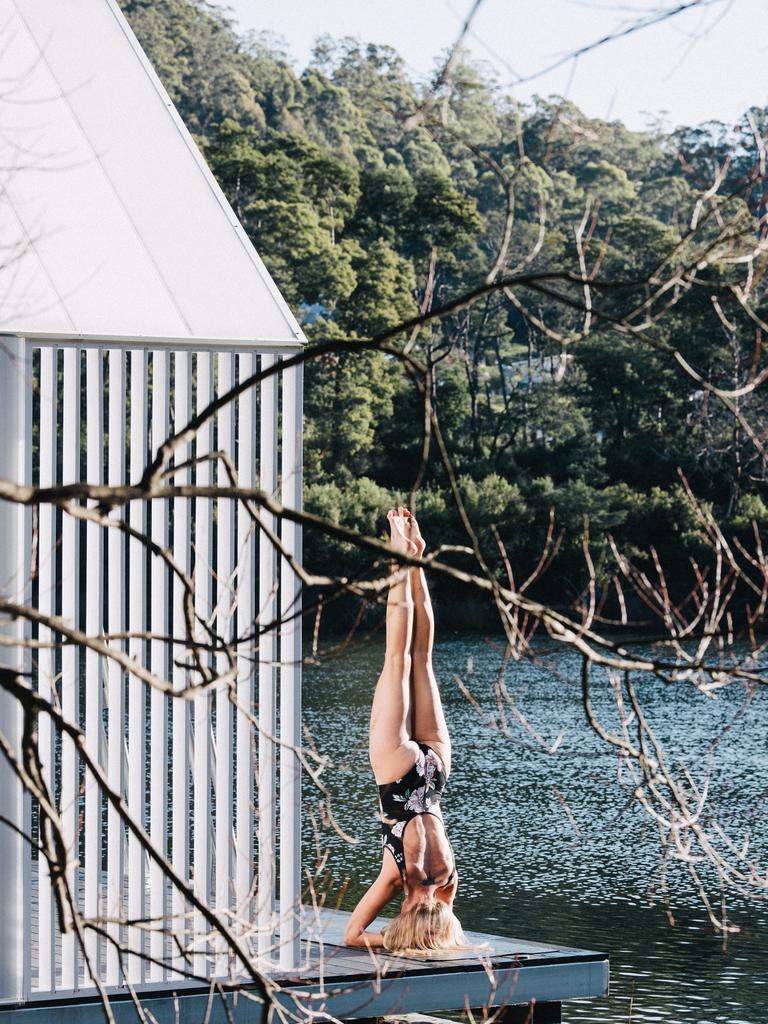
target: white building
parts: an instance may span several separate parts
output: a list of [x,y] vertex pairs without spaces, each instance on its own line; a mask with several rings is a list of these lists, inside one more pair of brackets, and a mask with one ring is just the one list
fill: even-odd
[[[0,478],[24,483],[136,483],[161,442],[234,384],[264,370],[269,374],[201,424],[194,442],[176,450],[175,465],[219,448],[232,455],[241,485],[260,488],[297,510],[301,499],[301,366],[279,367],[302,349],[303,334],[210,172],[114,0],[0,0],[2,71],[0,103]],[[281,740],[298,745],[300,721],[299,581],[240,502],[176,496],[150,503],[133,501],[111,513],[171,551],[178,565],[194,576],[195,640],[241,637],[234,669],[219,655],[201,654],[206,671],[230,673],[193,700],[178,700],[126,670],[126,656],[176,690],[200,681],[185,634],[182,583],[140,540],[40,504],[36,556],[32,559],[31,511],[0,500],[0,599],[35,605],[41,622],[0,619],[1,631],[57,644],[22,654],[19,648],[0,647],[3,662],[27,670],[43,698],[58,700],[67,719],[83,727],[88,750],[158,851],[167,855],[178,878],[221,917],[234,914],[251,954],[291,967],[298,950],[299,850],[299,770],[291,747],[280,747],[280,798],[276,797],[275,700],[280,701]],[[67,738],[59,749],[49,715],[39,720],[39,745],[47,783],[56,797],[69,854],[67,878],[85,917],[169,919],[195,949],[194,969],[202,974],[242,970],[204,936],[211,926],[123,824]],[[46,863],[7,826],[0,826],[0,852],[7,895],[0,927],[0,1000],[15,1001],[95,991],[74,933],[60,934]],[[0,812],[33,834],[38,813],[5,762],[0,767]],[[113,923],[108,934],[161,962],[174,953],[164,932]],[[86,948],[108,987],[125,983],[115,946],[90,932]],[[221,463],[204,460],[170,475],[168,483],[204,485],[226,479]],[[126,978],[140,986],[170,982],[169,967],[128,955]],[[261,525],[280,534],[287,553],[300,555],[299,525],[261,513]],[[18,747],[21,714],[15,700],[2,695],[0,730]],[[79,632],[110,635],[108,656],[62,640]],[[280,813],[280,897],[274,876],[276,816]],[[148,631],[175,643],[123,637]]]

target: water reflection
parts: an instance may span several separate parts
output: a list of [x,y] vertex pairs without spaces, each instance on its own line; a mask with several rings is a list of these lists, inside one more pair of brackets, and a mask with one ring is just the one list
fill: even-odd
[[[670,874],[675,925],[671,928],[658,897],[654,905],[649,885],[660,863],[657,831],[617,782],[617,760],[587,727],[581,706],[576,661],[568,655],[553,655],[558,675],[528,664],[511,666],[505,678],[517,704],[549,743],[565,728],[563,742],[554,757],[532,747],[526,734],[512,723],[513,739],[491,729],[460,693],[455,678],[460,675],[486,709],[491,709],[501,652],[478,638],[441,641],[435,659],[454,743],[454,767],[443,807],[459,865],[461,881],[456,910],[467,927],[535,940],[609,951],[611,958],[611,996],[605,1000],[567,1004],[566,1021],[758,1024],[764,1020],[767,906],[734,897],[730,900],[731,915],[743,930],[726,944],[711,929],[686,872],[676,864]],[[329,831],[324,832],[336,878],[351,880],[343,905],[348,910],[379,869],[375,790],[366,755],[368,713],[383,650],[377,642],[350,649],[339,660],[305,670],[305,719],[319,747],[341,766],[328,778],[340,824],[361,839],[357,846],[348,846]],[[766,850],[766,694],[760,693],[720,743],[711,788],[721,819],[752,834],[754,848]],[[672,688],[650,678],[639,690],[646,712],[672,756],[697,765],[714,736],[729,723],[744,696],[735,688],[708,702],[686,685]],[[610,726],[612,701],[606,685],[596,687],[595,707]],[[314,842],[308,821],[304,857],[311,858]]]

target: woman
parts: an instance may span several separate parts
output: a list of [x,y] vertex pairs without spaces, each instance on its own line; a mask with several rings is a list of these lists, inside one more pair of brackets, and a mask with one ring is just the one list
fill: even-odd
[[[386,613],[386,645],[384,665],[373,697],[369,737],[369,755],[378,788],[381,812],[383,859],[379,875],[356,906],[343,938],[348,945],[419,951],[456,948],[466,945],[461,926],[452,911],[458,880],[453,851],[445,831],[440,802],[451,767],[451,745],[431,660],[435,622],[423,569],[402,567],[393,561]],[[404,506],[388,512],[392,547],[397,552],[421,557],[425,547],[417,522]],[[399,915],[379,933],[365,930],[386,904],[401,893],[404,897]]]

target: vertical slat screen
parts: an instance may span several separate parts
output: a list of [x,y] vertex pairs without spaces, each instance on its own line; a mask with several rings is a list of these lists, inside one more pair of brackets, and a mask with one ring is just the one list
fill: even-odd
[[[260,509],[256,519],[235,499],[179,496],[148,501],[134,500],[109,511],[110,529],[42,504],[39,515],[38,604],[43,615],[60,616],[72,627],[99,638],[178,692],[201,681],[197,661],[214,683],[190,699],[174,698],[101,653],[74,644],[38,649],[33,667],[41,695],[59,699],[66,718],[84,728],[86,747],[157,851],[169,858],[176,875],[230,927],[247,937],[264,966],[276,956],[276,772],[277,684],[281,674],[281,738],[300,742],[300,635],[298,620],[280,627],[280,615],[297,613],[297,580],[285,559],[281,565],[268,535],[279,533],[289,552],[298,553],[299,529]],[[86,480],[116,486],[138,483],[159,446],[213,400],[260,369],[276,371],[223,407],[176,449],[162,485],[227,484],[230,479],[221,461],[199,460],[215,448],[228,454],[242,487],[258,486],[293,507],[300,507],[301,372],[286,373],[282,386],[283,430],[280,434],[281,378],[278,353],[153,350],[41,345],[37,362],[39,455],[35,479],[42,486]],[[84,767],[72,742],[42,714],[38,726],[44,776],[60,810],[69,856],[67,879],[81,913],[90,918],[106,917],[104,938],[88,932],[86,952],[105,985],[171,983],[185,972],[205,976],[242,972],[221,941],[210,941],[210,925],[156,864]],[[29,988],[39,995],[95,990],[75,935],[59,928],[45,857],[28,856],[28,884],[36,893]],[[295,953],[300,787],[293,750],[281,754],[281,859],[297,877],[280,889],[284,906],[281,959],[287,964],[286,943]],[[140,537],[127,536],[130,529],[168,552],[192,591]],[[60,635],[41,626],[39,640],[60,642]]]

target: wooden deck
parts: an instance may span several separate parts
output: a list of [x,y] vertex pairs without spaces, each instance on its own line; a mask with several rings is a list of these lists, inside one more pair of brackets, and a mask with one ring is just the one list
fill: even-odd
[[[603,996],[608,992],[609,965],[606,953],[477,933],[467,933],[476,948],[425,960],[344,947],[342,938],[348,914],[327,909],[309,917],[303,932],[303,963],[301,969],[288,975],[272,970],[269,975],[280,987],[275,999],[296,1019],[319,1014],[346,1020],[445,1012],[458,1018],[466,1008],[537,1005],[533,1017],[527,1011],[518,1018],[536,1024],[560,1020],[559,1004],[568,999]],[[178,985],[144,986],[138,992],[142,1005],[161,1024],[264,1024],[265,1008],[261,1002],[232,993],[209,1000],[209,992],[184,988]],[[80,997],[32,1002],[23,1007],[0,1008],[0,1024],[50,1024],[101,1024],[105,1017],[99,1001]],[[137,1020],[136,1010],[125,992],[110,993],[113,1011],[117,1024]]]

